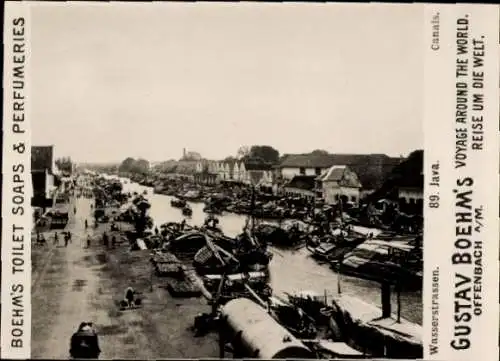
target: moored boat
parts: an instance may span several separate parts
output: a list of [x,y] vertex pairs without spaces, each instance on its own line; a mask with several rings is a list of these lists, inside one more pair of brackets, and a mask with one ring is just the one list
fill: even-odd
[[182,209],[182,214],[185,216],[191,216],[193,212],[191,207],[190,206],[186,204]]
[[180,208],[184,208],[187,204],[187,202],[183,199],[177,198],[173,198],[170,203],[172,207]]
[[371,280],[383,282],[397,283],[407,288],[414,289],[418,289],[422,287],[422,280],[423,270],[421,254],[418,245],[413,245],[406,242],[394,241],[388,241],[375,239],[369,240],[359,245],[344,256],[343,260],[337,263],[332,262],[332,268],[341,273]]

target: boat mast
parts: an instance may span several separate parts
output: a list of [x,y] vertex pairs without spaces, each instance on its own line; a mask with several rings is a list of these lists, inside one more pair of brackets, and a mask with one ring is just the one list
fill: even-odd
[[255,213],[254,215],[255,207],[255,186],[252,182],[251,205],[251,211],[250,215],[251,227],[251,234],[253,235],[255,228]]

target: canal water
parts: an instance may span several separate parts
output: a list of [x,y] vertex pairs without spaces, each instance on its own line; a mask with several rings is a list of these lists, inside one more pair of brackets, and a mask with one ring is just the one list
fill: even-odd
[[[292,293],[305,290],[325,294],[330,297],[337,295],[339,287],[342,293],[357,297],[380,308],[381,296],[380,287],[378,283],[337,274],[325,264],[321,264],[312,258],[306,248],[295,250],[288,250],[272,248],[273,258],[270,264],[271,285],[274,293],[279,295],[285,292]],[[137,192],[141,194],[146,190],[146,198],[151,202],[150,215],[157,226],[167,222],[179,222],[185,219],[188,224],[201,226],[207,216],[203,211],[204,205],[200,203],[190,203],[194,214],[189,218],[185,218],[182,214],[180,209],[171,207],[170,202],[172,197],[164,195],[154,194],[152,188],[133,183],[127,180],[124,186],[124,192]],[[409,321],[422,325],[422,292],[401,293],[401,316]],[[228,213],[218,216],[220,226],[226,235],[235,236],[241,232],[245,224],[246,216]],[[397,310],[397,297],[393,291],[393,311]]]

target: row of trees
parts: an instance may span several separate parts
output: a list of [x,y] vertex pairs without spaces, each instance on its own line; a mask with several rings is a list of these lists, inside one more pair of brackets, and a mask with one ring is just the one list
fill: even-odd
[[120,172],[129,173],[146,174],[150,171],[150,166],[149,161],[146,160],[141,158],[137,160],[131,157],[128,157],[122,162],[118,168],[119,173]]
[[73,163],[70,157],[62,157],[57,159],[56,158],[55,163],[56,167],[62,172],[71,174],[73,170]]
[[[250,147],[248,146],[243,146],[238,149],[236,157],[233,158],[239,160],[246,162],[261,164],[277,164],[280,160],[280,154],[278,150],[271,146],[267,145],[254,145]],[[234,157],[229,157],[225,159],[231,159]]]

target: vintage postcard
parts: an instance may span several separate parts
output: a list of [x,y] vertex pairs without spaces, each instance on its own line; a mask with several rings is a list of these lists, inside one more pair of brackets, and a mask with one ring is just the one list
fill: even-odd
[[497,360],[499,339],[499,62],[499,6],[482,5],[419,5],[312,3],[228,3],[6,2],[4,25],[4,122],[2,208],[1,357],[13,359],[215,359],[219,358]]

